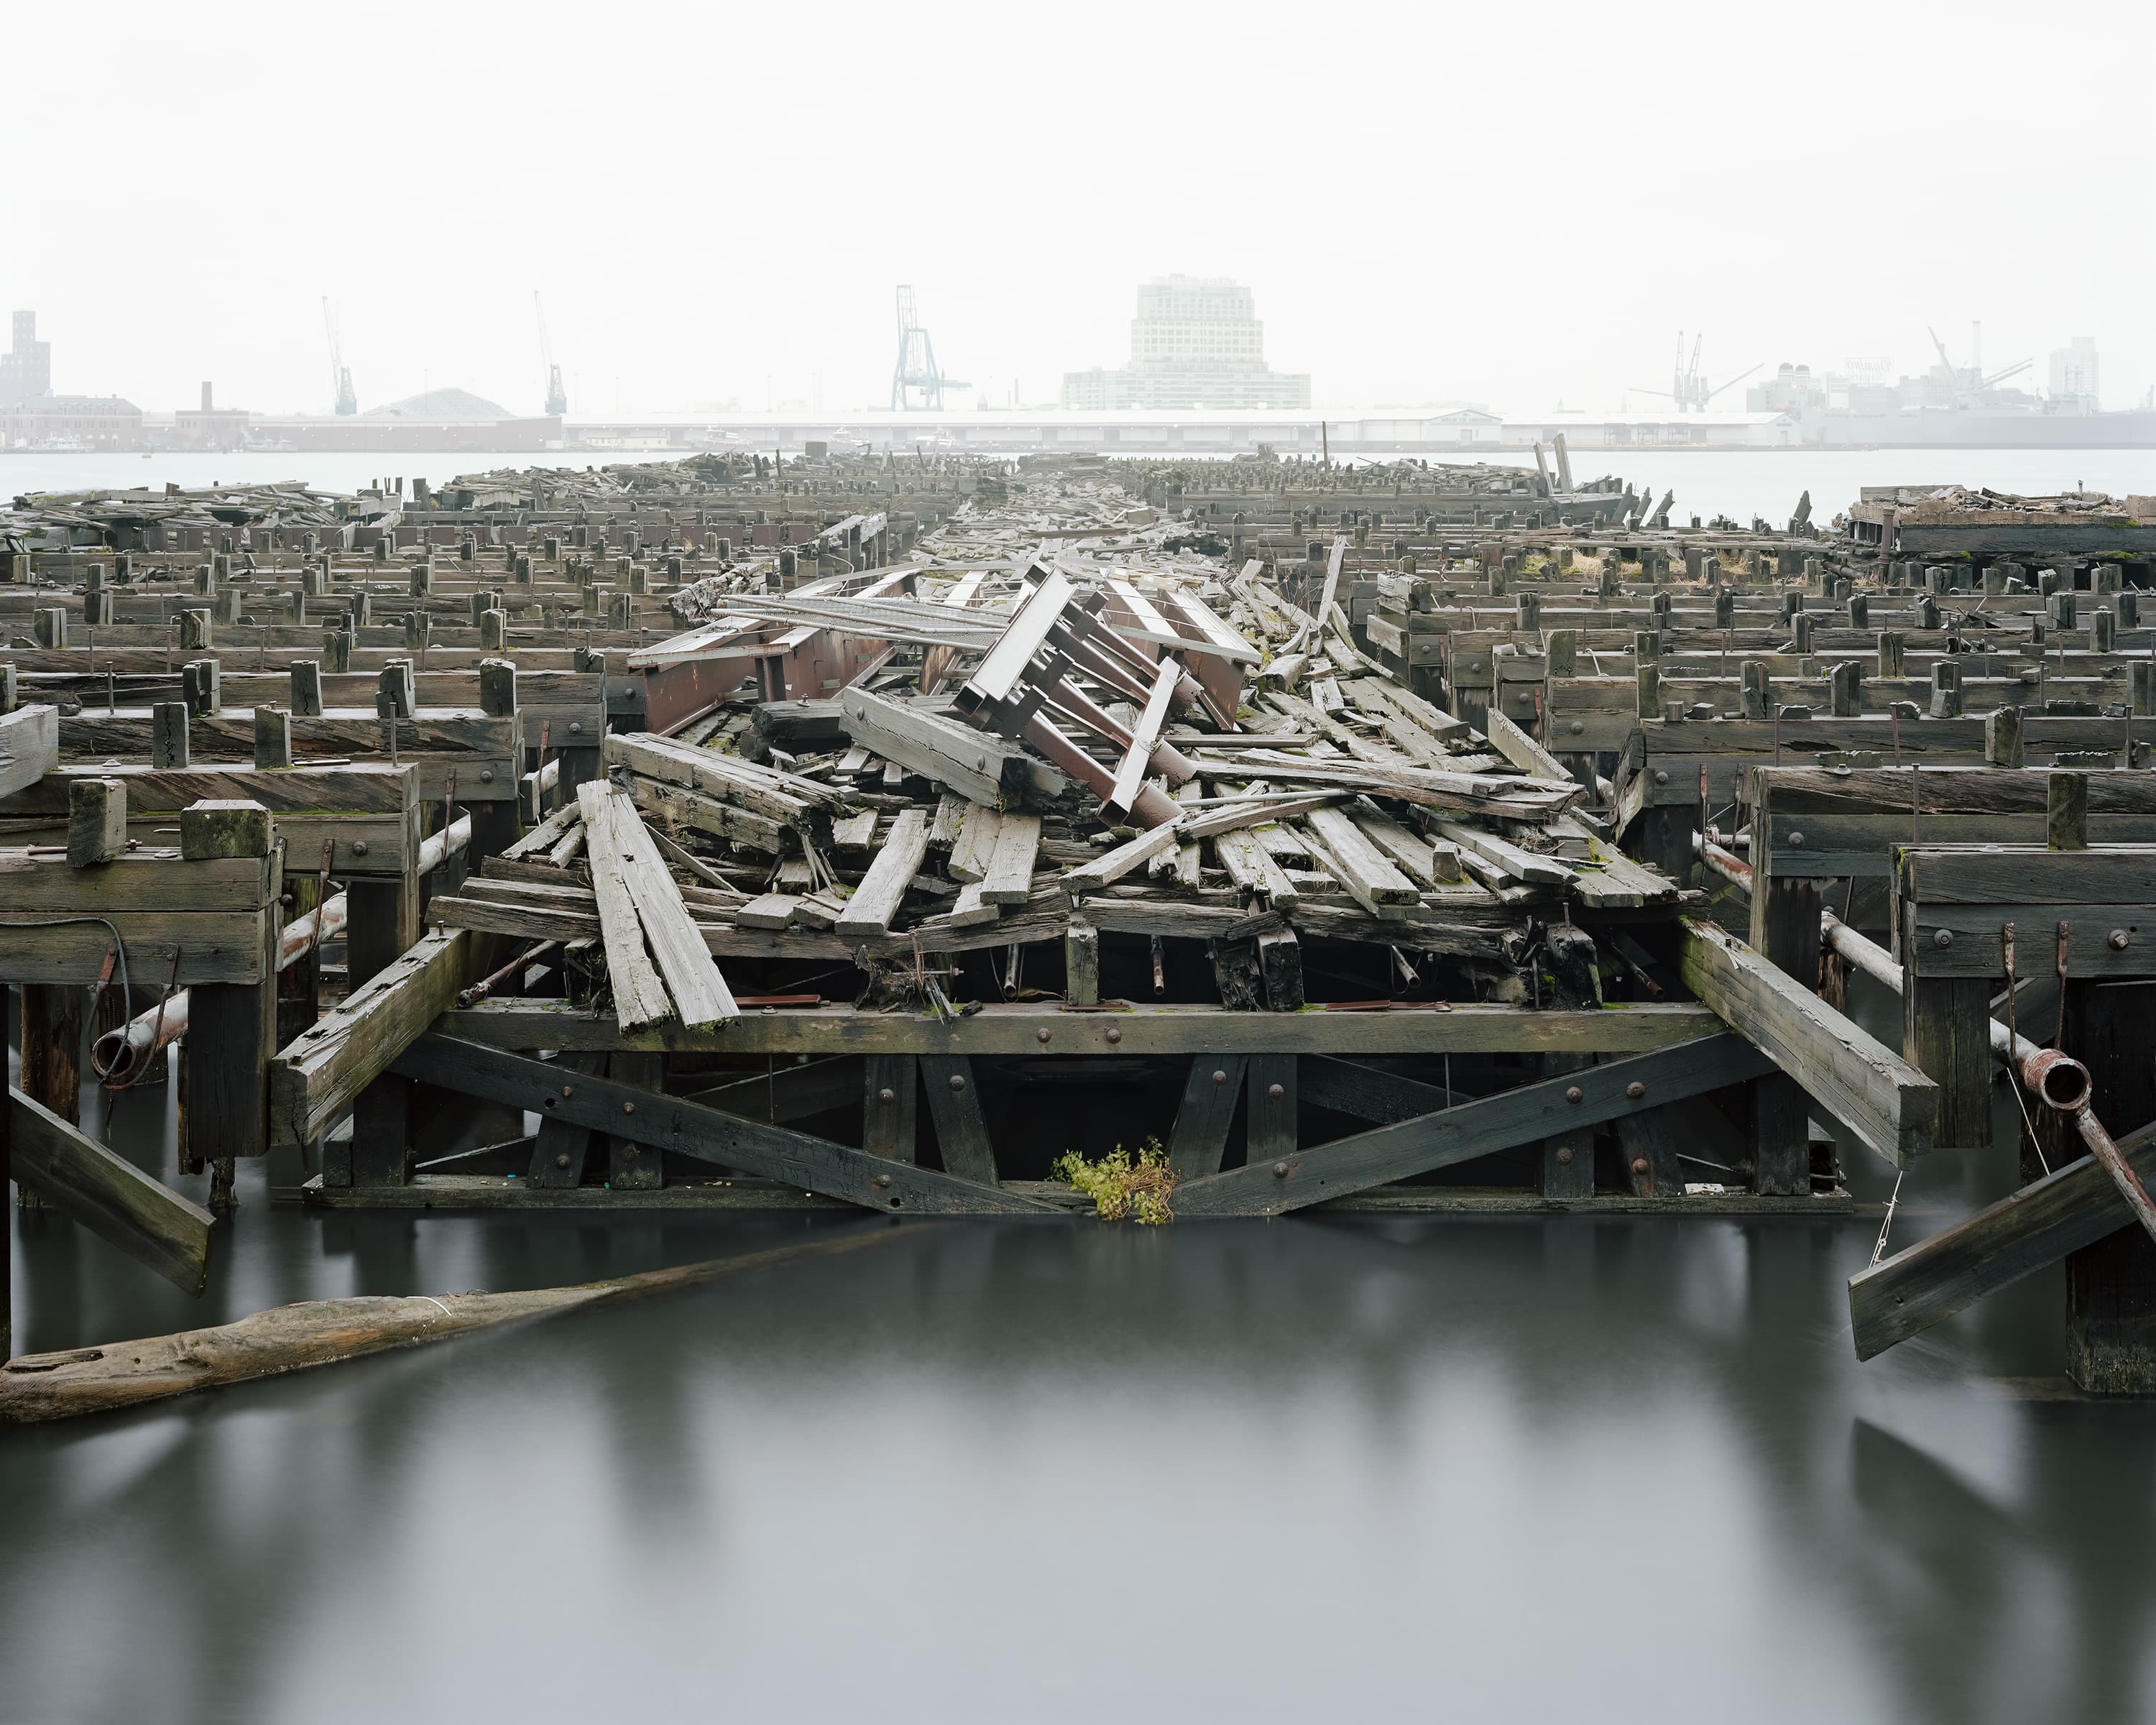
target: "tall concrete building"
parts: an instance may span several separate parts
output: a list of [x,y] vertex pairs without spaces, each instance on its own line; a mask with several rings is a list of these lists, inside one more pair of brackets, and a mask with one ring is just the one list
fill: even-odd
[[1140,285],[1132,331],[1130,364],[1120,369],[1096,368],[1065,374],[1062,406],[1079,409],[1149,408],[1177,409],[1303,408],[1311,403],[1311,377],[1272,372],[1264,360],[1262,322],[1256,318],[1251,290],[1231,280],[1171,275]]
[[2065,404],[2085,411],[2096,411],[2099,395],[2097,357],[2092,336],[2073,336],[2069,347],[2052,351],[2049,356],[2048,394],[2053,404]]
[[138,408],[120,398],[54,395],[51,387],[51,345],[35,337],[35,312],[19,310],[13,314],[13,350],[0,357],[0,447],[139,449],[142,442],[142,416]]
[[50,343],[36,339],[36,313],[20,310],[13,313],[13,344],[11,352],[0,356],[0,403],[14,403],[51,394]]

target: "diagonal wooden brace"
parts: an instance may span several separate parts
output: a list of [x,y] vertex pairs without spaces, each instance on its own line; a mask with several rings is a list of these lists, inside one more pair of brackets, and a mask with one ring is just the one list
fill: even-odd
[[1568,1073],[1267,1161],[1189,1182],[1178,1189],[1173,1203],[1178,1215],[1276,1215],[1648,1109],[1772,1072],[1774,1063],[1738,1036],[1724,1034]]
[[644,1089],[565,1070],[557,1065],[430,1034],[407,1048],[392,1067],[398,1074],[530,1110],[548,1120],[562,1119],[629,1141],[774,1179],[888,1214],[1061,1214],[1054,1205],[942,1172],[880,1156],[785,1127],[757,1122]]
[[[1961,1222],[1911,1246],[1851,1278],[1848,1286],[1853,1338],[1859,1359],[1868,1359],[1960,1311],[1984,1296],[2135,1222],[2135,1215],[2112,1174],[2096,1155],[2077,1159]],[[2143,1181],[2156,1177],[2156,1123],[2120,1139],[2117,1148]]]

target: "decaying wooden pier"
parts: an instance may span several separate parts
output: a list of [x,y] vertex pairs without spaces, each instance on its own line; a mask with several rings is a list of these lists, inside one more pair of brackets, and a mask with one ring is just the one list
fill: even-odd
[[[320,1207],[656,1209],[839,1204],[898,1214],[1084,1214],[1058,1160],[1155,1140],[1176,1218],[1270,1216],[1318,1205],[1388,1212],[1853,1214],[1843,1159],[1947,1153],[1985,1142],[1995,1067],[2030,1088],[2035,1182],[2005,1205],[1885,1260],[1851,1285],[1866,1354],[2067,1253],[2075,1377],[2102,1391],[2156,1389],[2150,1244],[2131,1229],[2156,1095],[2141,1096],[2124,966],[2155,938],[2135,724],[2156,702],[2131,559],[2064,554],[2044,568],[1962,556],[1922,566],[1810,522],[1689,525],[1610,480],[1576,485],[1561,449],[1554,470],[1343,476],[1245,464],[695,461],[584,475],[495,474],[333,500],[307,492],[27,500],[1,571],[0,980],[21,990],[24,1078],[8,1111],[18,1182],[183,1285],[198,1287],[235,1158],[280,1152]],[[185,1112],[180,1173],[210,1173],[207,1209],[110,1155],[79,1128],[79,1050],[110,1087],[144,1081],[177,1035]],[[1904,1034],[1888,1047],[1840,1010],[1851,966],[1902,993]],[[2036,979],[2057,923],[2052,1050],[2033,1041]]]

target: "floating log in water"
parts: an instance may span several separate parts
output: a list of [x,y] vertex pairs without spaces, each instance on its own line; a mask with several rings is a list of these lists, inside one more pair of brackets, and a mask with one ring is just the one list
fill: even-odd
[[844,1251],[891,1238],[898,1231],[886,1224],[833,1238],[582,1284],[514,1292],[357,1297],[295,1303],[258,1313],[227,1325],[116,1344],[19,1357],[0,1367],[0,1424],[38,1423],[129,1408],[148,1402],[434,1342],[501,1325],[695,1286],[733,1272],[770,1266],[811,1255]]

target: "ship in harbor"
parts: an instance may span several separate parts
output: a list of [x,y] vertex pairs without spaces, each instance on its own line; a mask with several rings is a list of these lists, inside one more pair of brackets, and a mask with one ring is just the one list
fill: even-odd
[[1774,375],[1747,390],[1747,411],[1787,416],[1795,428],[1789,442],[1815,448],[1915,448],[2115,449],[2156,447],[2156,398],[2125,411],[2103,411],[2099,405],[2097,354],[2092,337],[2078,336],[2049,354],[2046,388],[2041,393],[2024,383],[2036,362],[2025,358],[1987,373],[1983,367],[1980,324],[1972,326],[1968,363],[1957,363],[1935,331],[1928,331],[1938,361],[1920,375],[1888,378],[1888,362],[1850,359],[1840,372],[1815,374],[1808,365],[1783,363]]

